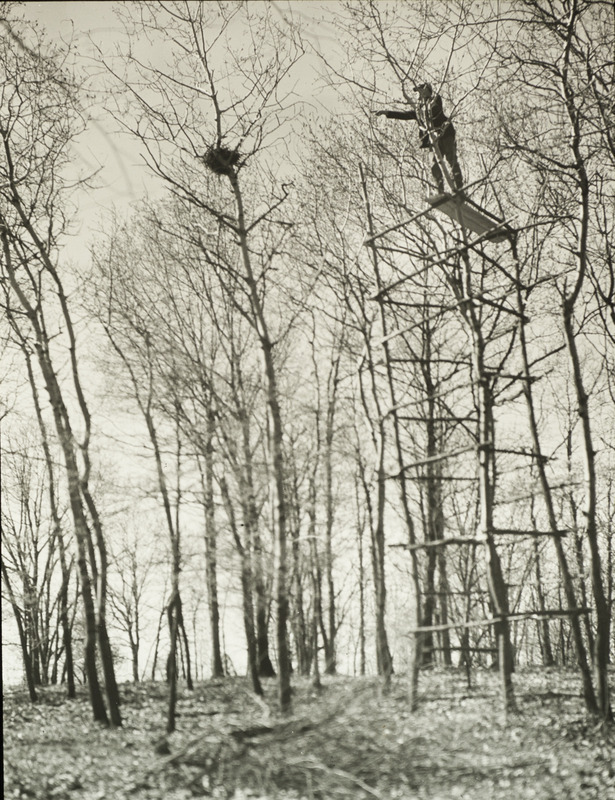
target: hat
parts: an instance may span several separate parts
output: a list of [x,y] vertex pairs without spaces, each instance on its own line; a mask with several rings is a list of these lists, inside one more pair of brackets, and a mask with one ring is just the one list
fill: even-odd
[[429,83],[423,83],[416,85],[413,87],[414,91],[418,92],[423,93],[424,91],[430,94],[433,92],[432,85]]

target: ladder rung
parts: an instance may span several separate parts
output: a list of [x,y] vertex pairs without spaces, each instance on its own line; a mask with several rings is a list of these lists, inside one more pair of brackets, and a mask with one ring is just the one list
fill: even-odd
[[457,476],[429,475],[417,475],[411,477],[411,480],[416,481],[428,480],[443,481],[469,481],[474,482],[478,480],[478,476]]
[[560,529],[553,531],[523,530],[499,528],[497,529],[492,529],[491,533],[495,535],[507,535],[530,536],[566,536],[570,529]]
[[436,421],[441,422],[449,421],[460,422],[469,421],[476,422],[478,418],[469,416],[443,416],[427,417],[402,415],[398,415],[398,419],[405,421],[428,422],[432,422]]
[[465,647],[461,646],[451,646],[447,647],[441,646],[432,646],[424,648],[427,650],[444,651],[449,650],[453,651],[470,652],[498,653],[498,648],[486,647],[477,647],[469,646]]
[[410,551],[441,546],[472,544],[480,544],[484,543],[483,541],[474,537],[452,537],[426,542],[411,544],[400,544],[392,545],[390,546],[402,547]]
[[[419,460],[403,466],[402,471],[404,471],[428,464],[435,463],[459,456],[472,451],[476,448],[473,447],[467,447]],[[397,477],[397,475],[393,475],[389,477]]]
[[487,627],[500,623],[505,618],[509,621],[516,621],[526,619],[533,619],[550,618],[575,615],[588,614],[591,610],[587,608],[580,608],[576,609],[560,609],[540,611],[533,611],[514,613],[485,619],[459,623],[451,623],[428,626],[420,626],[409,630],[408,633],[412,634],[428,632],[433,632],[463,628]]

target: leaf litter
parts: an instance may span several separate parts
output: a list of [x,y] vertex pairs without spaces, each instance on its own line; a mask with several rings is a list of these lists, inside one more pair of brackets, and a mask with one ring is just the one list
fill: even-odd
[[166,687],[162,684],[122,685],[124,725],[120,730],[104,729],[91,720],[86,688],[82,687],[77,700],[65,700],[61,686],[42,689],[40,703],[31,705],[24,691],[4,692],[4,786],[6,798],[82,800],[185,800],[196,797],[242,800],[332,800],[353,798],[397,800],[615,800],[615,729],[597,726],[585,714],[575,673],[552,670],[520,671],[516,677],[519,710],[505,721],[499,711],[498,678],[492,671],[477,673],[471,690],[457,671],[434,670],[421,676],[419,709],[409,713],[405,677],[395,678],[388,693],[375,678],[325,678],[320,692],[306,679],[295,680],[292,715],[282,716],[277,709],[275,681],[265,681],[266,700],[256,698],[246,680],[237,678],[202,682],[192,692],[181,688],[176,732],[165,737]]

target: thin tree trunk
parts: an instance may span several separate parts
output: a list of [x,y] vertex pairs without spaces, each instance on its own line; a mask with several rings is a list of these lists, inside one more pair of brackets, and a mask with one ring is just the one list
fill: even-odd
[[2,575],[9,597],[9,601],[13,611],[18,631],[26,681],[31,702],[35,704],[38,700],[32,666],[32,661],[22,617],[22,614],[14,594],[7,569],[5,565],[4,560],[0,560],[0,566],[2,571]]
[[595,453],[593,446],[589,414],[588,399],[584,386],[579,356],[573,329],[573,310],[574,306],[573,301],[564,301],[563,313],[567,347],[572,365],[578,413],[582,429],[585,479],[585,532],[590,553],[593,597],[595,612],[595,635],[593,649],[593,663],[595,678],[597,707],[601,719],[605,721],[612,719],[608,673],[611,614],[604,591],[601,560],[596,519],[596,486]]
[[[313,607],[311,619],[313,656],[312,658],[314,674],[312,685],[317,691],[322,688],[319,659],[319,629],[317,612],[317,598],[320,594],[321,588],[319,584],[320,580],[319,572],[316,567],[317,556],[315,544],[315,538],[310,538],[310,549],[312,556],[312,568],[311,573],[312,577]],[[321,599],[318,599],[319,604]]]
[[[553,655],[548,618],[546,616],[539,622],[541,634],[541,640],[540,640],[543,664],[546,667],[551,667],[555,663]],[[538,537],[534,537],[533,542],[536,583],[536,589],[538,601],[538,606],[541,612],[545,612],[547,607],[546,605],[542,582],[542,573],[540,563],[540,553],[538,543]]]
[[355,492],[357,519],[357,534],[358,548],[359,570],[359,675],[364,676],[366,673],[366,647],[365,624],[365,577],[364,554],[364,545],[363,541],[364,533],[364,524],[361,518],[358,479],[355,477]]
[[177,686],[178,682],[177,665],[177,652],[179,621],[179,613],[178,604],[179,596],[177,591],[178,577],[176,574],[172,581],[172,594],[167,607],[168,624],[170,632],[170,647],[167,662],[167,681],[169,685],[169,697],[167,711],[167,721],[166,730],[168,734],[174,732],[176,725]]
[[[49,350],[49,339],[38,311],[30,303],[15,277],[8,237],[4,230],[0,230],[3,245],[4,261],[11,285],[27,315],[35,336],[34,347],[50,402],[57,435],[64,457],[70,503],[78,554],[77,563],[80,575],[86,629],[85,646],[85,666],[93,715],[95,720],[110,724],[100,688],[96,666],[96,641],[97,627],[96,610],[87,562],[88,554],[92,555],[93,547],[90,531],[87,524],[81,490],[81,481],[74,445],[76,440],[71,427],[69,414],[65,404]],[[65,320],[71,335],[71,361],[74,375],[76,371],[74,345],[66,301],[59,279],[42,243],[25,217],[25,223],[46,267],[58,285],[58,292],[63,308]],[[9,320],[25,350],[29,347],[13,316],[9,313]],[[96,574],[95,556],[92,560],[92,572]],[[85,453],[88,438],[79,449]]]
[[270,435],[275,493],[278,555],[276,604],[277,608],[277,642],[279,673],[279,690],[280,708],[283,713],[289,710],[291,705],[290,660],[288,648],[287,631],[289,608],[287,584],[287,513],[284,491],[283,429],[278,394],[276,371],[273,358],[273,344],[269,335],[258,287],[252,268],[247,229],[241,192],[235,170],[231,170],[229,178],[235,199],[237,212],[237,231],[254,319],[254,326],[259,340],[264,363],[267,392],[267,401],[271,423]]
[[[254,617],[252,575],[250,559],[251,549],[251,542],[242,543],[239,533],[235,515],[226,480],[223,476],[220,480],[220,488],[230,527],[240,557],[241,565],[242,606],[248,661],[248,671],[251,677],[254,692],[259,696],[264,695],[259,675]],[[247,525],[246,532],[249,537],[249,530]]]
[[[327,591],[328,611],[327,615],[328,629],[327,646],[325,650],[325,673],[329,675],[336,675],[337,668],[336,645],[336,602],[333,572],[333,547],[332,542],[334,518],[333,507],[332,450],[334,427],[337,374],[336,366],[333,377],[333,397],[329,399],[325,436],[325,499],[326,509],[325,532],[325,568]],[[339,365],[339,358],[335,364]]]
[[[304,601],[303,568],[301,547],[299,511],[294,511],[291,526],[291,548],[293,569],[291,579],[291,584],[294,588],[293,596],[294,600],[293,606],[294,610],[292,625],[294,635],[298,673],[304,676],[309,674],[310,664],[308,633],[305,616]],[[298,505],[298,491],[296,470],[293,470],[293,490],[294,506]]]
[[384,520],[385,478],[383,460],[383,448],[381,444],[377,460],[376,497],[375,510],[371,498],[370,491],[366,477],[362,470],[361,479],[363,484],[370,523],[372,567],[375,599],[376,654],[378,674],[384,677],[385,691],[389,687],[393,669],[392,659],[388,644],[385,616],[386,610],[386,586],[384,570]]
[[178,617],[178,628],[181,638],[185,660],[185,676],[187,689],[192,691],[194,687],[192,675],[192,664],[188,638],[184,621],[182,598],[180,596],[177,603]]
[[465,302],[460,308],[469,328],[472,339],[472,369],[476,387],[478,422],[477,432],[478,454],[478,485],[480,514],[478,531],[485,544],[485,556],[487,564],[488,582],[494,612],[499,618],[494,628],[498,645],[498,657],[502,686],[504,713],[516,709],[512,676],[514,665],[510,636],[508,594],[493,534],[493,511],[495,484],[495,436],[491,382],[485,364],[485,347],[480,320],[475,309],[471,266],[468,252],[465,248],[460,254],[463,267],[462,290]]
[[317,689],[321,688],[320,664],[319,659],[319,626],[322,626],[322,575],[319,560],[316,537],[316,476],[314,470],[310,476],[308,507],[309,526],[308,531],[308,537],[311,562],[312,590],[312,610],[311,621],[314,675],[313,685]]
[[154,649],[154,653],[152,663],[151,676],[151,680],[154,681],[156,672],[160,642],[160,636],[162,628],[162,621],[163,621],[166,609],[166,605],[163,605],[160,613],[158,622],[156,635]]
[[[566,453],[570,485],[566,493],[572,523],[570,527],[572,536],[574,559],[576,563],[576,580],[580,597],[580,606],[588,609],[589,603],[587,585],[587,575],[585,561],[583,534],[579,520],[579,507],[575,497],[573,485],[573,465],[572,461],[573,453],[573,426],[571,425],[568,430],[566,440]],[[583,615],[582,620],[589,652],[593,652],[594,646],[594,637],[590,615]]]
[[[398,467],[398,481],[404,519],[410,545],[416,544],[416,537],[414,523],[410,510],[400,422],[397,410],[397,398],[388,339],[388,326],[384,307],[383,282],[380,274],[379,261],[376,247],[371,245],[372,261],[378,292],[379,317],[382,333],[382,347],[385,363],[389,405],[389,412],[392,418],[395,449]],[[411,669],[409,697],[411,711],[416,708],[418,696],[418,679],[422,648],[422,634],[416,631]],[[411,552],[411,571],[415,600],[414,608],[415,626],[420,627],[422,599],[419,572],[418,556],[414,548]],[[384,502],[384,494],[380,498],[380,492],[384,492],[384,484],[380,489],[380,484],[384,479],[383,463],[385,438],[384,419],[378,402],[375,402],[380,414],[378,435],[375,439],[376,449],[379,453],[378,464],[378,503]],[[363,193],[370,237],[374,237],[374,229],[364,169],[362,164],[358,164]],[[387,642],[383,642],[384,667],[388,682],[393,669],[392,660]],[[384,582],[384,538],[377,548],[382,550],[382,559],[381,578]],[[375,378],[370,354],[370,371],[375,396]],[[377,596],[383,594],[376,587]],[[383,510],[378,509],[379,520]],[[385,602],[385,598],[380,598],[380,602]],[[381,523],[376,526],[379,532]],[[381,624],[384,625],[384,617]]]
[[[436,412],[435,388],[431,372],[432,365],[431,332],[427,327],[423,334],[423,378],[427,402],[427,411],[425,419],[426,435],[426,454],[427,462],[426,471],[427,479],[426,483],[427,519],[426,541],[432,543],[443,538],[443,520],[441,506],[441,489],[440,464],[435,460],[438,454],[438,441],[437,424],[435,420]],[[423,608],[422,626],[429,627],[435,623],[433,618],[437,604],[436,571],[438,559],[445,560],[444,548],[434,546],[427,549],[427,565],[424,592],[425,598]],[[435,663],[434,642],[434,633],[428,630],[422,636],[421,666],[429,666]]]
[[133,638],[132,632],[129,632],[129,641],[131,652],[131,661],[133,682],[136,684],[140,682],[139,662],[139,642]]
[[[533,386],[524,318],[524,304],[519,285],[516,293],[517,307],[520,314],[519,336],[524,382],[524,393],[536,469],[538,474],[542,497],[547,513],[549,529],[555,534],[552,538],[557,557],[568,609],[572,612],[570,618],[577,659],[582,677],[584,699],[587,709],[593,712],[598,708],[581,627],[580,615],[576,613],[578,606],[574,587],[561,537],[557,535],[558,523],[552,494],[546,471],[545,460],[542,456],[542,451],[533,393]],[[520,278],[519,262],[515,240],[511,244],[517,270],[517,274]],[[562,646],[562,658],[565,658],[565,652]]]
[[212,653],[212,675],[215,679],[225,676],[220,641],[220,617],[217,578],[217,543],[214,508],[214,487],[213,442],[215,417],[208,392],[207,401],[207,421],[204,460],[204,469],[201,469],[201,476],[205,517],[205,567]]
[[[265,678],[275,677],[276,673],[270,657],[269,626],[269,613],[270,595],[265,578],[265,562],[254,486],[253,457],[250,436],[249,415],[244,405],[237,400],[237,412],[241,427],[243,457],[244,461],[240,476],[243,512],[250,555],[251,590],[254,596],[251,605],[256,607],[255,625],[257,668],[260,676]],[[242,379],[238,374],[238,380]]]
[[[326,657],[328,650],[328,636],[323,617],[322,598],[322,571],[317,543],[316,524],[317,513],[316,506],[317,498],[316,481],[317,461],[310,477],[308,508],[307,510],[309,519],[308,537],[310,545],[312,580],[313,605],[312,614],[316,627],[316,632],[320,631],[323,641],[323,649]],[[318,644],[318,633],[314,641],[314,661],[318,661],[319,657]]]
[[[439,595],[440,622],[444,625],[448,625],[449,620],[448,601],[450,590],[447,571],[447,562],[444,548],[440,546],[438,554],[438,566],[439,580],[438,584]],[[441,641],[444,665],[448,667],[452,666],[451,642],[450,637],[450,630],[446,629],[441,632]]]
[[98,676],[96,653],[96,648],[98,629],[96,607],[93,597],[92,585],[88,567],[88,553],[93,565],[93,570],[97,569],[95,559],[91,559],[93,546],[90,532],[83,514],[83,509],[78,484],[78,472],[72,449],[66,444],[64,451],[67,467],[69,495],[75,526],[77,549],[77,564],[80,578],[81,594],[83,602],[86,632],[84,650],[84,664],[94,719],[108,725],[109,721],[102,694]]

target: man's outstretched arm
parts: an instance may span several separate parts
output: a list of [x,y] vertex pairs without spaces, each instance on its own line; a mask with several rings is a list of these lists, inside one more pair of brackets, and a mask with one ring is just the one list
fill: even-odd
[[381,110],[374,112],[376,116],[381,116],[383,115],[390,119],[411,120],[417,120],[417,115],[415,109],[411,109],[407,111]]

